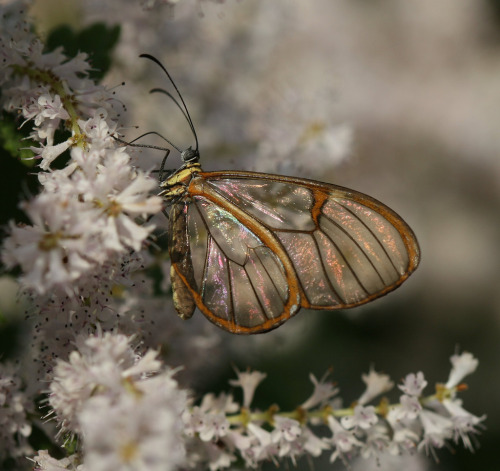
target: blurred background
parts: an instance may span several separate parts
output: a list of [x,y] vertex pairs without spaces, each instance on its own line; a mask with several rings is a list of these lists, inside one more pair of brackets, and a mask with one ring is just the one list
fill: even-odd
[[[261,336],[239,337],[222,332],[198,314],[184,325],[185,336],[195,335],[198,342],[212,342],[211,358],[193,358],[197,351],[185,347],[177,362],[194,364],[182,379],[200,396],[205,392],[226,390],[234,367],[258,369],[269,375],[257,392],[255,405],[265,407],[277,402],[283,411],[298,406],[312,391],[308,373],[321,377],[330,367],[346,401],[355,400],[363,390],[360,374],[373,366],[398,381],[410,372],[424,371],[430,395],[436,382],[446,382],[450,368],[449,357],[457,351],[470,351],[480,360],[478,371],[467,379],[469,390],[462,393],[465,408],[476,415],[488,414],[475,454],[459,448],[438,451],[439,465],[431,458],[414,457],[408,460],[354,463],[352,469],[479,470],[497,469],[500,434],[500,248],[500,128],[500,3],[496,0],[323,0],[309,1],[272,0],[183,1],[154,5],[152,11],[144,11],[138,1],[100,2],[94,0],[57,2],[35,0],[32,12],[42,35],[63,24],[77,31],[98,21],[121,28],[110,70],[103,82],[110,87],[126,82],[115,90],[117,98],[127,106],[122,115],[125,137],[130,140],[145,131],[158,131],[182,148],[194,144],[188,125],[176,107],[166,97],[147,94],[151,88],[170,86],[158,66],[137,56],[141,53],[151,53],[165,64],[183,94],[199,136],[202,168],[254,170],[311,178],[350,187],[377,198],[401,214],[419,238],[422,254],[421,266],[403,286],[389,296],[349,312],[303,312],[277,330]],[[181,329],[169,297],[159,303],[163,329]],[[144,168],[158,168],[162,154],[142,151],[137,159]],[[327,457],[314,463],[313,469],[345,469],[342,464],[330,465]],[[168,158],[172,168],[180,165],[179,155]],[[306,460],[299,462],[298,469],[311,469]],[[16,312],[10,305],[1,307],[4,312]],[[161,144],[153,138],[144,143]]]

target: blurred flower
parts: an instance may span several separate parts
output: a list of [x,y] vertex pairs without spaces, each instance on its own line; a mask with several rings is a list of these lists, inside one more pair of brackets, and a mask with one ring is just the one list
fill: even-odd
[[257,386],[266,378],[267,374],[256,371],[248,372],[243,372],[237,371],[238,380],[231,380],[230,383],[233,386],[240,386],[243,390],[243,407],[249,407],[253,399],[254,394]]
[[358,403],[363,405],[369,402],[376,397],[392,389],[394,385],[393,381],[391,381],[389,376],[381,373],[377,373],[372,367],[368,374],[363,374],[362,377],[363,382],[366,384],[366,389],[363,393],[358,400]]
[[326,382],[328,374],[325,374],[319,382],[313,374],[311,374],[310,379],[314,386],[314,390],[312,395],[301,405],[302,408],[307,410],[324,404],[333,397],[338,394],[339,390],[340,389],[336,388],[332,382]]
[[374,425],[378,422],[378,418],[375,413],[375,408],[372,406],[363,406],[359,404],[354,407],[353,415],[344,417],[341,420],[341,425],[347,429],[357,428],[368,429]]
[[398,385],[398,388],[402,390],[406,394],[412,396],[420,396],[424,388],[426,387],[427,383],[422,372],[418,372],[417,374],[411,373],[405,377],[402,385]]
[[183,424],[181,417],[187,405],[187,394],[178,388],[177,382],[172,378],[173,371],[162,367],[157,358],[158,353],[150,350],[140,357],[131,347],[132,338],[117,334],[107,334],[80,339],[78,350],[72,352],[68,362],[58,360],[54,374],[49,400],[61,434],[65,435],[69,432],[80,434],[84,442],[84,458],[86,468],[97,470],[124,469],[128,467],[139,470],[175,470],[184,462],[185,452],[182,438]]
[[24,459],[25,456],[33,452],[27,438],[31,435],[32,429],[31,423],[27,416],[30,411],[31,403],[26,396],[22,389],[22,383],[17,370],[12,364],[0,364],[0,464],[8,457],[19,458]]
[[478,365],[478,361],[471,353],[465,352],[459,355],[458,354],[451,356],[451,361],[453,366],[446,384],[446,388],[452,388],[458,385],[463,378],[468,375],[474,372]]

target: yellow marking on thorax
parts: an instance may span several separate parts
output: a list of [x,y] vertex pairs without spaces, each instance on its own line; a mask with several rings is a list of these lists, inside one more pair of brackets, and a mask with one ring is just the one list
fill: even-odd
[[160,183],[160,187],[164,189],[159,194],[159,196],[170,197],[184,194],[189,183],[195,174],[201,172],[201,165],[198,163],[188,163],[185,167],[175,172],[171,177]]

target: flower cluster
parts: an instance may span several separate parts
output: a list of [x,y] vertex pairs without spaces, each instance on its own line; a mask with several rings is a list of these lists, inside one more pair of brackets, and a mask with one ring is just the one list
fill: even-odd
[[[196,450],[188,459],[206,464],[213,470],[227,468],[240,457],[248,467],[257,468],[262,462],[271,460],[276,463],[287,457],[295,463],[300,456],[308,455],[316,457],[327,451],[331,453],[331,462],[340,459],[346,463],[358,456],[364,458],[379,457],[384,454],[401,455],[422,450],[434,454],[436,449],[441,448],[451,440],[457,445],[461,440],[465,447],[472,450],[471,438],[475,436],[485,417],[478,417],[463,409],[456,395],[464,386],[458,383],[476,369],[478,361],[470,354],[464,353],[450,358],[453,365],[448,382],[436,385],[436,393],[426,397],[422,393],[427,383],[422,372],[407,375],[399,387],[404,393],[397,404],[389,404],[384,397],[377,406],[368,405],[372,400],[391,389],[394,384],[387,375],[373,371],[363,377],[366,389],[352,407],[342,408],[338,396],[339,390],[325,377],[319,382],[313,375],[314,393],[294,411],[281,413],[275,405],[263,412],[251,410],[250,404],[257,386],[266,376],[258,372],[238,372],[238,380],[231,383],[243,388],[243,402],[240,406],[228,395],[206,396],[200,405],[185,412],[184,419],[189,439],[187,449]],[[330,433],[321,437],[316,430],[322,424],[327,424]]]
[[157,351],[149,350],[141,357],[131,346],[133,339],[123,335],[107,333],[78,339],[77,350],[71,353],[69,361],[58,361],[54,370],[54,379],[50,386],[49,403],[52,409],[49,417],[54,417],[59,425],[59,434],[68,443],[74,435],[83,438],[78,456],[68,458],[61,464],[42,451],[34,458],[40,469],[52,469],[51,462],[63,469],[82,459],[87,470],[130,469],[167,470],[177,469],[184,461],[185,453],[182,437],[183,425],[181,416],[187,405],[187,393],[179,388],[173,377],[175,371],[161,366]]
[[366,459],[386,454],[403,455],[417,451],[432,453],[449,442],[460,443],[472,450],[471,443],[485,417],[477,417],[463,408],[456,394],[465,387],[459,382],[477,368],[478,361],[469,353],[453,356],[451,373],[446,384],[437,384],[435,393],[428,396],[422,395],[427,383],[422,372],[408,374],[398,388],[403,392],[398,403],[390,404],[384,397],[376,406],[367,404],[395,386],[387,375],[371,371],[362,377],[367,388],[351,407],[342,408],[338,389],[326,376],[319,380],[311,376],[314,387],[313,394],[293,411],[283,412],[275,405],[264,411],[253,410],[251,404],[257,387],[266,375],[257,371],[237,372],[238,379],[230,382],[243,391],[242,403],[236,402],[231,394],[206,394],[199,405],[192,405],[185,391],[180,390],[172,377],[173,371],[162,367],[155,351],[148,350],[142,357],[130,347],[132,339],[118,334],[103,334],[79,340],[78,349],[70,355],[69,361],[58,361],[50,388],[49,402],[63,438],[75,436],[80,440],[77,455],[58,462],[42,451],[35,459],[40,470],[71,469],[74,463],[81,463],[80,470],[135,469],[209,469],[213,471],[227,468],[241,458],[247,467],[256,468],[266,461],[278,462],[288,459],[295,463],[302,456],[317,456],[329,451],[332,462],[340,458],[346,464],[357,456]]
[[[112,106],[110,93],[87,78],[88,64],[84,53],[69,60],[59,49],[48,53],[43,53],[43,45],[37,37],[26,33],[26,26],[21,22],[7,21],[0,37],[2,104],[3,110],[19,113],[26,123],[31,121],[33,128],[30,138],[39,145],[30,147],[43,170],[49,170],[53,161],[70,148],[70,159],[63,169],[39,173],[42,190],[40,194],[22,205],[32,224],[20,227],[11,223],[10,234],[3,247],[3,261],[9,267],[20,266],[23,272],[21,282],[25,287],[42,294],[54,289],[65,294],[78,294],[73,282],[79,279],[79,289],[85,286],[85,281],[105,273],[109,264],[120,264],[132,249],[138,251],[154,227],[138,223],[136,218],[161,211],[161,198],[148,196],[156,182],[131,165],[131,157],[112,139],[117,127]],[[71,135],[62,142],[55,142],[55,131],[62,127]]]
[[[434,454],[436,449],[441,448],[451,440],[457,445],[461,440],[466,448],[472,450],[471,440],[477,433],[485,416],[478,417],[463,409],[460,401],[456,396],[463,386],[459,384],[462,379],[476,369],[478,361],[471,354],[465,353],[451,357],[453,366],[447,384],[437,384],[435,394],[428,396],[422,394],[427,383],[422,372],[407,375],[399,387],[404,393],[397,404],[390,404],[383,398],[377,406],[367,405],[373,399],[390,390],[394,384],[387,375],[373,371],[363,377],[366,389],[352,407],[344,408],[337,406],[339,390],[324,378],[319,382],[313,375],[314,393],[293,412],[279,412],[275,406],[264,412],[252,411],[250,405],[256,386],[265,376],[258,372],[248,373],[238,373],[238,380],[231,383],[243,388],[243,402],[241,406],[234,403],[231,396],[222,395],[218,397],[207,396],[199,407],[195,407],[184,414],[188,434],[192,437],[188,449],[197,449],[196,459],[206,461],[212,470],[226,468],[240,456],[249,467],[256,467],[264,461],[271,460],[277,462],[286,457],[295,462],[302,455],[318,456],[328,450],[331,454],[330,461],[340,459],[346,463],[358,455],[363,458],[378,457],[384,454],[401,455],[422,450]],[[330,436],[320,437],[315,430],[316,426],[327,423]],[[198,453],[202,445],[205,450],[204,454]]]

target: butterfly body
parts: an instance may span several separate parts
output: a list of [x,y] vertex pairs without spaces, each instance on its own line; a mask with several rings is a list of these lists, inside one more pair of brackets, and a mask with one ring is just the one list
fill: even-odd
[[329,310],[353,307],[370,301],[391,291],[401,284],[417,267],[419,259],[418,243],[410,228],[394,211],[371,197],[349,189],[317,181],[261,173],[237,171],[204,172],[194,158],[162,182],[161,194],[170,205],[169,251],[172,263],[171,272],[174,304],[181,318],[191,317],[196,306],[213,323],[232,333],[245,334],[265,332],[277,327],[303,308]]

